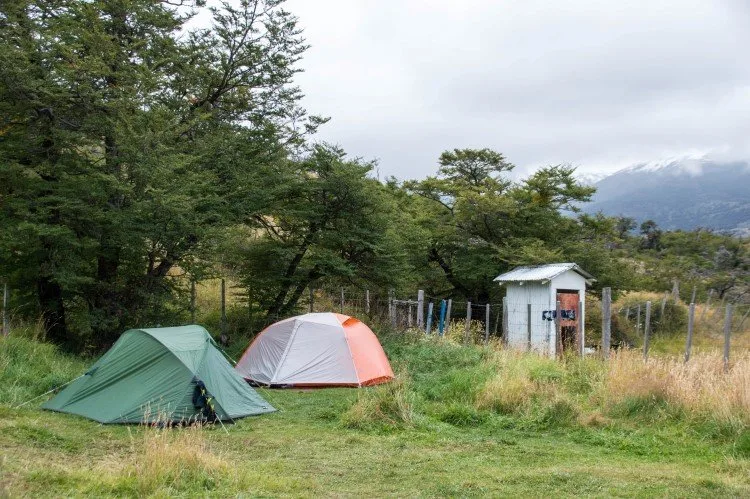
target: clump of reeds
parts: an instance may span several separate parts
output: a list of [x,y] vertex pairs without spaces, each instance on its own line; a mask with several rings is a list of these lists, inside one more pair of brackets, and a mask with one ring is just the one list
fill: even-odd
[[140,496],[153,494],[157,492],[171,494],[182,491],[213,490],[219,482],[231,477],[232,471],[228,462],[210,449],[201,423],[187,426],[178,426],[160,429],[153,426],[146,426],[140,438],[131,437],[131,462],[127,464],[119,475],[120,488],[124,487],[133,491]]
[[364,388],[360,390],[357,401],[342,416],[342,421],[344,425],[351,428],[364,429],[379,427],[398,427],[411,426],[415,422],[414,393],[411,389],[408,375],[402,371],[391,382],[373,387]]

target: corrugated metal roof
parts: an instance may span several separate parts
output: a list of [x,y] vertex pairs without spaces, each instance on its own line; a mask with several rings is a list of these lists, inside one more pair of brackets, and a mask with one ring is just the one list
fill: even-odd
[[562,274],[567,271],[572,270],[576,272],[588,280],[593,280],[593,276],[582,269],[575,263],[555,263],[546,265],[532,266],[522,266],[500,275],[494,279],[494,281],[503,282],[538,281],[543,281],[552,279]]

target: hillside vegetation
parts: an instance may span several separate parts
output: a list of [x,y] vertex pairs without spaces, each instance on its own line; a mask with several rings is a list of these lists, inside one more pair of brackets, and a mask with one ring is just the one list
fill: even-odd
[[726,377],[716,355],[700,354],[688,365],[665,358],[644,363],[637,352],[618,351],[608,364],[596,359],[567,358],[560,362],[489,346],[465,346],[412,333],[380,335],[397,374],[396,382],[367,389],[264,390],[260,393],[281,410],[271,415],[244,419],[226,427],[190,427],[161,430],[140,426],[106,426],[69,415],[40,411],[37,401],[17,410],[14,405],[83,372],[86,361],[60,354],[55,348],[28,338],[0,338],[0,358],[7,359],[0,374],[0,491],[14,495],[60,496],[289,495],[295,496],[358,495],[586,495],[747,496],[750,491],[750,357],[735,358]]

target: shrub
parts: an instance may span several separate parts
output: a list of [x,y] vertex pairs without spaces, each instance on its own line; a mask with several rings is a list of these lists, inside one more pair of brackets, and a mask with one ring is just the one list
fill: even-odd
[[[612,316],[613,320],[612,329],[614,339],[627,345],[640,344],[644,333],[645,323],[645,310],[647,301],[651,301],[651,331],[654,336],[660,335],[667,336],[685,332],[687,327],[688,307],[679,300],[676,304],[672,298],[665,301],[664,316],[661,315],[661,304],[664,294],[645,292],[630,292],[622,295],[612,306]],[[638,328],[637,311],[639,304],[641,308],[641,317],[640,328]]]

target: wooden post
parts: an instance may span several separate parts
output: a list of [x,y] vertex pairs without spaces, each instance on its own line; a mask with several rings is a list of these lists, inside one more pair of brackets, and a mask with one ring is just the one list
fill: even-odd
[[485,330],[484,345],[488,344],[489,339],[490,321],[490,304],[488,303],[486,304],[485,323]]
[[408,312],[407,323],[407,324],[410,329],[413,325],[413,307],[411,302],[408,303],[407,312]]
[[728,372],[729,368],[730,340],[731,329],[732,315],[732,305],[727,303],[724,324],[724,334],[725,338],[724,347],[724,373]]
[[191,279],[191,298],[190,302],[191,320],[191,324],[195,324],[196,318],[196,285],[195,280]]
[[667,294],[665,292],[665,296],[662,298],[659,318],[659,322],[660,324],[663,322],[667,298]]
[[554,322],[555,326],[555,356],[562,356],[563,352],[562,340],[561,329],[561,319],[562,321],[561,312],[561,302],[556,300],[555,318]]
[[497,306],[496,318],[495,323],[493,329],[493,334],[496,338],[498,334],[498,329],[500,320],[501,308]]
[[221,333],[220,340],[223,345],[226,345],[228,341],[227,332],[226,302],[226,295],[225,280],[223,277],[221,280]]
[[740,322],[737,330],[740,331],[741,331],[745,321],[750,313],[750,307],[749,305],[748,309],[743,316]]
[[687,363],[690,359],[694,326],[695,303],[694,302],[689,305],[688,329],[687,334],[686,346],[684,358],[684,362]]
[[608,359],[609,357],[611,333],[611,288],[607,287],[602,289],[602,351],[604,359]]
[[446,309],[447,303],[444,298],[441,302],[440,310],[439,323],[438,327],[439,335],[442,337],[444,333],[445,325]]
[[715,317],[717,313],[719,313],[722,308],[725,308],[726,295],[725,293],[721,300],[721,302],[719,306],[716,311],[711,315],[714,317]]
[[641,305],[639,302],[637,309],[637,313],[636,330],[636,334],[640,336],[641,316]]
[[626,311],[625,318],[628,322],[629,321],[630,307],[629,303],[626,308]]
[[10,332],[8,324],[7,312],[8,300],[8,289],[7,282],[5,282],[3,288],[3,298],[2,321],[2,332],[3,336],[8,336]]
[[650,336],[651,331],[650,329],[651,307],[651,301],[647,301],[646,304],[645,316],[644,339],[644,361],[648,361],[648,355]]
[[706,312],[710,307],[710,305],[714,290],[712,288],[708,290],[710,291],[709,292],[706,304],[703,308],[699,319],[702,322]]
[[577,335],[579,355],[582,357],[584,356],[584,332],[585,314],[583,301],[579,299],[579,303],[578,310],[579,314],[577,324]]
[[343,314],[344,312],[344,308],[345,298],[344,289],[345,288],[341,287],[340,294],[340,313]]
[[433,309],[434,305],[432,301],[430,301],[428,305],[428,309],[426,327],[426,334],[429,335],[431,331],[433,319]]
[[370,316],[370,293],[368,288],[365,293],[365,311],[366,315]]
[[503,297],[503,304],[502,319],[503,323],[502,328],[503,340],[505,344],[508,344],[509,337],[508,336],[508,324],[509,326],[508,308],[507,297]]
[[425,325],[424,318],[424,290],[418,290],[417,311],[417,328],[423,329]]
[[674,303],[677,304],[679,300],[679,280],[675,278],[674,280],[673,278],[673,287],[672,292]]
[[314,289],[311,285],[309,288],[309,313],[313,313],[314,311]]
[[690,303],[694,303],[695,302],[696,294],[696,287],[694,284],[691,296],[691,300]]
[[451,326],[451,317],[452,299],[448,299],[446,314],[446,320],[444,334],[447,334]]
[[466,320],[465,327],[464,343],[468,343],[469,339],[470,331],[471,316],[472,316],[471,302],[467,302]]
[[530,303],[527,306],[527,351],[531,351],[532,343],[532,323],[531,325],[532,317],[532,307]]
[[394,299],[394,290],[390,288],[389,293],[389,313],[391,325],[392,329],[396,329],[396,313]]

